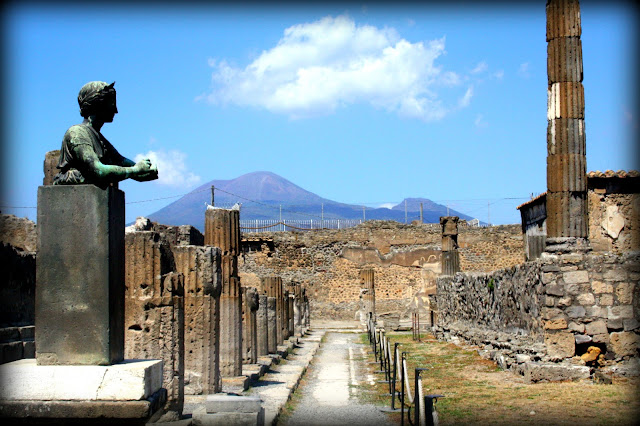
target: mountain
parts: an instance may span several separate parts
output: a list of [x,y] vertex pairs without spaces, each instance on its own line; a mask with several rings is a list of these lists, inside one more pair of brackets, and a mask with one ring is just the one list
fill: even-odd
[[[307,219],[363,219],[363,206],[341,203],[320,197],[271,172],[260,171],[246,174],[231,180],[213,180],[202,185],[183,197],[148,216],[153,221],[169,225],[177,225],[190,224],[204,231],[204,215],[207,203],[211,201],[211,185],[215,187],[214,205],[228,208],[237,203],[241,203],[241,219]],[[439,217],[447,214],[447,208],[424,198],[406,198],[407,209],[406,216],[408,222],[419,219],[420,202],[423,204],[423,221],[429,223],[439,223]],[[393,208],[366,208],[364,216],[368,219],[405,221],[405,199]],[[451,209],[450,214],[469,220],[473,218]]]

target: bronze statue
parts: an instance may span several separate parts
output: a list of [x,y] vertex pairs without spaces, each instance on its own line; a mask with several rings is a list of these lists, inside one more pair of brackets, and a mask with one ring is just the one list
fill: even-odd
[[58,167],[60,171],[54,178],[53,185],[93,184],[99,187],[104,188],[111,184],[130,178],[139,181],[150,181],[158,178],[157,165],[152,165],[150,159],[144,159],[136,163],[129,159],[122,156],[99,131],[104,123],[112,122],[114,117],[117,112],[115,82],[110,84],[98,81],[93,81],[84,85],[79,92],[78,101],[80,108],[80,113],[84,118],[83,122],[68,129],[63,138]]

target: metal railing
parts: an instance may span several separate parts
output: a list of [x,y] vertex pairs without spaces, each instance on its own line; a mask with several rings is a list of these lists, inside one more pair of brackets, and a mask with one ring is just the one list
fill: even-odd
[[[374,353],[376,364],[380,363],[380,370],[376,373],[385,374],[385,380],[378,381],[378,383],[388,383],[391,400],[391,408],[383,411],[392,412],[401,411],[401,426],[404,426],[406,406],[407,420],[411,426],[438,426],[438,416],[435,407],[438,398],[444,397],[443,395],[435,394],[424,395],[421,374],[428,369],[415,367],[414,380],[414,391],[412,392],[408,373],[407,358],[407,352],[399,350],[400,343],[395,342],[393,346],[393,356],[391,350],[391,345],[384,329],[378,329],[371,313],[367,325],[367,330],[370,344]],[[396,398],[398,399],[400,407],[395,407]],[[400,376],[398,384],[398,373]]]
[[363,222],[361,219],[326,219],[290,220],[262,219],[245,219],[240,221],[240,227],[242,231],[246,233],[263,232],[294,231],[303,231],[327,229],[344,229],[357,226]]

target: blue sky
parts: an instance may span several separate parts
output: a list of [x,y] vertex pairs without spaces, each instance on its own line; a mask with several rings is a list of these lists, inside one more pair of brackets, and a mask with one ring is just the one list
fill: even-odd
[[[76,98],[81,85],[91,80],[116,81],[119,114],[101,132],[128,158],[150,155],[159,164],[160,180],[151,183],[123,182],[120,187],[126,192],[128,221],[153,212],[211,179],[229,179],[258,170],[272,171],[325,198],[373,207],[401,201],[404,197],[425,197],[486,221],[494,223],[520,223],[516,206],[546,189],[546,53],[544,1],[521,4],[453,4],[332,3],[301,7],[292,4],[236,7],[225,5],[151,3],[84,6],[72,3],[4,6],[3,25],[4,58],[2,176],[1,212],[35,219],[36,210],[7,207],[35,207],[45,151],[59,149],[66,128],[81,121]],[[635,9],[623,2],[585,2],[581,4],[588,170],[638,169],[636,83],[632,78],[636,64]]]

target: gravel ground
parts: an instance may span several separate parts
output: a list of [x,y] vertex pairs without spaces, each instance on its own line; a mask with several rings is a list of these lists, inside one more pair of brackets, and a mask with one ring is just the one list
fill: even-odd
[[351,426],[364,425],[393,425],[386,416],[374,405],[360,403],[357,398],[357,385],[365,376],[362,358],[363,348],[361,344],[357,343],[358,334],[329,332],[326,336],[326,341],[321,346],[315,357],[312,366],[307,373],[306,384],[298,387],[295,392],[300,393],[302,397],[290,417],[280,423],[287,426],[306,425],[347,425]]

